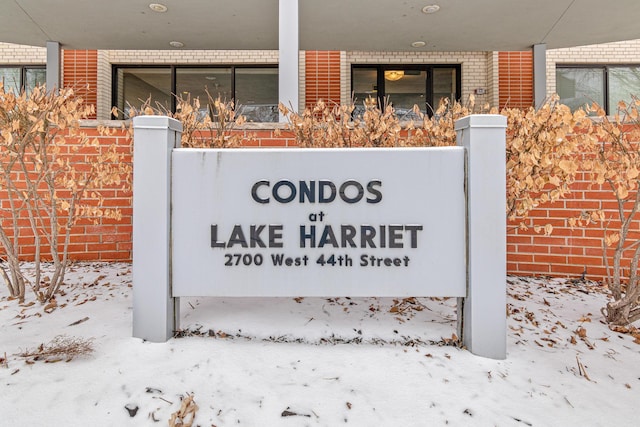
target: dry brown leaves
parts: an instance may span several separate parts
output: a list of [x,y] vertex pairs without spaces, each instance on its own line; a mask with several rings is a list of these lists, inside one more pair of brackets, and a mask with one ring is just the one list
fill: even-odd
[[187,394],[182,400],[180,408],[170,416],[169,423],[169,427],[192,427],[196,413],[199,408],[198,407],[194,400],[194,395]]
[[[104,207],[102,191],[108,189],[129,191],[132,165],[124,161],[125,153],[118,152],[115,143],[101,143],[97,137],[89,137],[80,126],[80,121],[94,112],[94,107],[86,104],[69,87],[48,93],[44,86],[38,86],[28,94],[23,91],[19,94],[5,91],[0,82],[0,187],[3,191],[3,219],[0,223],[0,240],[7,264],[0,270],[12,296],[24,300],[26,289],[31,288],[40,302],[47,303],[58,289],[64,278],[64,265],[71,228],[81,219],[87,219],[96,223],[104,219],[121,219],[119,208]],[[51,259],[56,266],[55,279],[45,286],[36,278],[33,283],[27,281],[20,269],[21,247],[25,238],[41,255],[34,261],[38,265],[42,259]],[[112,135],[114,130],[99,126],[97,130],[100,135]],[[27,219],[28,225],[18,226]],[[52,305],[47,310],[53,310],[56,306]]]
[[616,332],[629,335],[633,337],[634,339],[634,343],[639,344],[640,346],[640,329],[637,328],[632,325],[628,326],[624,326],[610,325],[610,329],[615,332]]

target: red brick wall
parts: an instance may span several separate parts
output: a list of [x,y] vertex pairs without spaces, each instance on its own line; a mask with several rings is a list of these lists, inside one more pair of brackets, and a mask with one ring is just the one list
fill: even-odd
[[[62,87],[69,87],[73,88],[76,94],[84,99],[85,103],[97,107],[97,50],[63,50],[63,60]],[[87,118],[92,119],[96,119],[96,114]]]
[[[516,224],[510,224],[507,237],[508,272],[512,274],[564,276],[579,276],[586,271],[586,278],[600,279],[606,276],[606,268],[604,263],[602,243],[605,232],[611,233],[620,228],[617,219],[617,204],[612,193],[607,186],[592,185],[587,181],[589,177],[584,174],[572,186],[572,192],[564,200],[542,206],[532,212],[531,216],[537,224],[551,224],[554,228],[550,237],[535,233],[535,229],[523,230],[516,229]],[[571,229],[566,221],[572,217],[579,217],[581,212],[603,209],[606,215],[606,225],[600,223]],[[640,238],[640,220],[635,220],[632,224],[630,237],[636,239]],[[608,261],[611,266],[613,246],[608,249]],[[630,251],[625,254],[626,267],[631,256]]]
[[233,133],[240,133],[245,138],[244,147],[296,147],[297,145],[290,131],[284,130],[277,131],[273,129],[249,130],[237,130]]
[[315,106],[318,100],[340,104],[340,51],[306,51],[305,56],[305,106],[306,108]]
[[[122,220],[102,219],[99,225],[90,220],[82,220],[72,227],[69,251],[72,259],[83,260],[129,260],[131,256],[132,211],[131,202],[131,191],[121,189],[122,185],[116,185],[99,190],[105,198],[104,206],[120,208],[122,215]],[[100,136],[96,128],[88,128],[83,130],[91,139],[96,138],[99,142],[98,151],[93,147],[80,147],[77,138],[67,138],[63,151],[58,154],[59,158],[69,159],[73,163],[79,165],[79,169],[93,158],[113,144],[116,144],[119,152],[125,154],[126,162],[131,163],[131,143],[121,130],[110,136]],[[29,226],[29,222],[25,214],[19,222],[20,229],[20,254],[25,259],[32,258],[35,252],[33,234]],[[0,216],[4,229],[11,233],[11,227],[9,205],[6,193],[0,193],[3,209]],[[46,260],[50,257],[48,246],[42,241],[42,259]],[[60,195],[64,198],[64,190]],[[62,238],[58,241],[63,242]]]
[[[579,215],[582,210],[605,209],[609,218],[615,218],[616,205],[611,193],[606,187],[590,186],[584,175],[572,186],[572,192],[565,200],[544,206],[530,213],[537,224],[543,225],[549,223],[555,227],[551,237],[535,233],[534,229],[520,230],[515,223],[507,226],[507,270],[509,274],[565,276],[578,277],[586,270],[587,278],[602,279],[606,273],[602,258],[602,239],[604,232],[602,224],[572,229],[567,224],[568,218]],[[103,219],[99,225],[85,220],[73,228],[70,258],[76,260],[132,260],[132,223],[131,192],[116,188],[105,188],[101,193],[106,197],[105,206],[121,208],[122,220]],[[297,145],[288,131],[262,130],[236,130],[245,137],[251,136],[255,139],[245,145],[252,147],[293,147]],[[96,137],[104,147],[115,142],[120,151],[126,154],[126,161],[131,163],[132,143],[121,130],[117,130],[113,136],[99,136],[96,129],[86,128],[87,135]],[[33,256],[34,248],[28,244],[23,247],[22,253],[25,259]],[[636,237],[640,237],[640,221],[635,221],[633,228]],[[614,230],[617,222],[609,222],[609,229]],[[80,152],[74,156],[88,156]],[[79,157],[77,161],[84,161],[86,157]],[[22,226],[27,227],[27,223],[23,221]]]
[[521,52],[498,52],[499,98],[499,107],[520,108],[527,108],[533,105],[533,56],[531,51],[525,51]]

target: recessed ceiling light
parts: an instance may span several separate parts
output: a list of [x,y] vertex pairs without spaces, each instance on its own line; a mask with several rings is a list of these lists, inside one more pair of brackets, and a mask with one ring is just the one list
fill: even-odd
[[424,7],[423,6],[422,12],[426,14],[432,14],[437,12],[440,10],[440,6],[436,4],[432,4],[434,5],[428,5]]
[[169,42],[170,46],[171,46],[175,48],[180,48],[184,47],[184,43],[183,43],[179,41],[171,41]]
[[411,43],[411,46],[415,48],[420,48],[425,46],[426,44],[426,42],[422,41],[415,41]]
[[157,3],[151,3],[150,5],[149,3],[149,8],[155,12],[162,13],[167,12],[168,8],[165,5]]

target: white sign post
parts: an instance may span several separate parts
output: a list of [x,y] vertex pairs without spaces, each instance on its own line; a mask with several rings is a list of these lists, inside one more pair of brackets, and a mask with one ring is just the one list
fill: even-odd
[[[440,148],[364,149],[174,149],[179,123],[165,117],[142,117],[134,118],[134,336],[154,341],[165,341],[178,328],[177,298],[184,296],[443,296],[458,297],[464,309],[459,324],[464,344],[475,354],[496,358],[506,357],[504,130],[507,121],[501,116],[470,116],[456,123],[463,146]],[[148,274],[158,269],[168,274]],[[478,216],[475,220],[467,220],[467,214]],[[473,187],[469,180],[480,179]],[[476,142],[476,134],[485,139]]]

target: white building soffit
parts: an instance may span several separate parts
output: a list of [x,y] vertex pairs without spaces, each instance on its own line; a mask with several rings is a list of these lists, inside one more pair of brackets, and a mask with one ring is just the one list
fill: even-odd
[[[300,50],[424,51],[470,51],[525,50],[536,44],[545,43],[549,49],[640,38],[640,27],[637,23],[640,12],[640,0],[619,0],[608,2],[600,0],[421,0],[300,0]],[[38,46],[44,46],[47,40],[55,40],[67,48],[90,49],[170,49],[170,41],[182,42],[184,49],[278,49],[278,0],[61,0],[53,1],[31,0],[0,0],[0,41]],[[426,15],[421,9],[435,3],[441,8],[435,13]],[[158,2],[166,6],[167,12],[154,12],[148,5]],[[424,42],[424,47],[411,47],[413,42]]]

